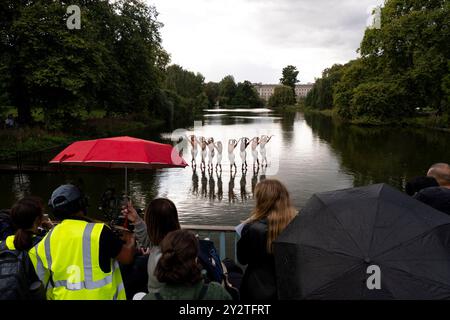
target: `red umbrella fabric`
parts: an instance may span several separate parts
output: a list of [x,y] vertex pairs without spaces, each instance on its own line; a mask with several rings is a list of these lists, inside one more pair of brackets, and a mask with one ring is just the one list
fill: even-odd
[[63,150],[54,158],[49,162],[54,164],[58,163],[60,164],[90,166],[109,168],[124,168],[147,169],[157,168],[186,167],[187,163],[184,160],[171,145],[158,143],[126,136],[118,137],[81,141],[73,143]]

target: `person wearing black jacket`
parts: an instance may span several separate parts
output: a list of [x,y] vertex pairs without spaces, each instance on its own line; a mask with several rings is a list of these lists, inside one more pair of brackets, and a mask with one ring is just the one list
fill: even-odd
[[275,272],[275,264],[272,247],[272,243],[290,222],[295,216],[297,212],[291,203],[288,191],[282,183],[277,180],[267,179],[257,184],[255,188],[256,205],[250,217],[243,228],[241,233],[241,237],[237,244],[237,257],[240,264],[247,265],[240,289],[241,300],[273,300],[277,299],[277,292]]
[[439,185],[434,187],[424,188],[414,195],[414,198],[440,211],[450,215],[450,165],[445,163],[438,163],[431,166],[426,176],[435,178]]

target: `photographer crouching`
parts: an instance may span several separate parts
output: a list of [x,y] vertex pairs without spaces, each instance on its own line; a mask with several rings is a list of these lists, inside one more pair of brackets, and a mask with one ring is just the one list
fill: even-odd
[[73,185],[67,184],[59,187],[52,193],[49,204],[55,218],[61,221],[58,225],[49,231],[42,241],[29,252],[30,257],[39,278],[43,283],[46,290],[47,299],[54,300],[125,300],[126,296],[119,262],[123,264],[129,264],[133,262],[136,251],[134,233],[123,230],[119,238],[105,223],[95,223],[86,216],[88,204],[87,199],[79,188]]

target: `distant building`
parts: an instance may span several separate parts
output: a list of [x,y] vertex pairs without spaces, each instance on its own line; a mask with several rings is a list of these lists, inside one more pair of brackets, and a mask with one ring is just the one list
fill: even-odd
[[[272,96],[274,92],[274,91],[277,86],[280,86],[280,84],[268,84],[256,83],[252,85],[254,86],[254,87],[257,91],[259,95],[263,100],[268,101],[271,95]],[[304,97],[305,97],[312,88],[314,84],[310,83],[306,84],[297,84],[295,88],[295,92],[297,100],[298,99]]]

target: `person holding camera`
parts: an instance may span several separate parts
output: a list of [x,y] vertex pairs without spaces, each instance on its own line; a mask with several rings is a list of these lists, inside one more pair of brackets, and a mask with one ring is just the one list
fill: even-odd
[[148,277],[148,292],[151,293],[157,292],[165,285],[159,281],[154,274],[156,267],[161,255],[160,243],[169,232],[181,229],[179,222],[177,209],[174,203],[168,199],[161,198],[152,200],[145,211],[144,221],[138,214],[130,201],[122,212],[133,225],[136,237],[141,246],[145,248],[150,248],[147,267]]
[[114,234],[109,227],[102,223],[95,223],[86,217],[87,211],[87,199],[79,188],[70,184],[59,186],[52,194],[49,203],[55,218],[61,221],[58,225],[48,232],[41,242],[32,248],[29,252],[30,257],[39,278],[43,283],[46,290],[47,299],[54,300],[125,300],[126,297],[118,261],[124,264],[132,263],[136,249],[134,234],[124,231],[121,239]]

